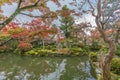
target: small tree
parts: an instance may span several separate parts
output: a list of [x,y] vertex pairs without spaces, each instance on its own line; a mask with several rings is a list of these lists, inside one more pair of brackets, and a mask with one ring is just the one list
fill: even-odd
[[[66,40],[70,39],[72,30],[73,30],[74,19],[73,18],[71,15],[70,11],[65,4],[62,8],[61,14],[61,18],[60,22],[61,20],[61,24],[60,28],[63,32],[65,35]],[[68,47],[68,42],[67,40],[66,43],[67,46],[65,47]]]
[[[120,1],[119,0],[115,0],[113,3],[113,0],[98,0],[97,3],[97,8],[96,8],[93,6],[91,1],[89,0],[88,1],[88,2],[91,8],[91,12],[94,17],[95,17],[95,21],[97,26],[97,28],[102,37],[104,41],[108,46],[108,50],[109,49],[107,54],[105,55],[100,63],[102,63],[99,65],[103,65],[101,67],[103,72],[102,77],[103,75],[103,80],[111,80],[110,68],[110,64],[115,54],[116,50],[116,46],[115,41],[116,41],[114,36],[108,36],[105,32],[105,31],[110,29],[115,30],[119,28],[115,28],[113,25],[113,21],[115,24],[115,20],[114,20],[110,18],[114,15],[113,14],[115,11],[116,9],[117,11],[118,7]],[[108,6],[110,3],[112,6],[113,7]],[[112,20],[112,22],[109,21]],[[116,35],[115,32],[114,35]],[[94,12],[97,11],[96,13]]]

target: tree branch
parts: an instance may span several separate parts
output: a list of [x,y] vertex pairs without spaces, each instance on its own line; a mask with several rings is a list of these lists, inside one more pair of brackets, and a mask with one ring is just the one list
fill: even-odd
[[14,38],[9,38],[9,39],[5,41],[0,43],[0,47],[1,46],[5,44]]
[[96,17],[95,12],[94,14],[95,10],[95,9],[91,3],[90,0],[88,0],[88,3],[92,9],[92,14],[95,18]]
[[19,3],[17,8],[13,14],[6,20],[4,22],[0,23],[0,30],[6,25],[10,23],[21,11],[32,8],[37,6],[40,0],[38,0],[35,4],[26,6],[21,8],[19,8],[22,2],[22,0],[19,0]]
[[16,8],[20,8],[22,1],[23,0],[19,0],[18,7]]

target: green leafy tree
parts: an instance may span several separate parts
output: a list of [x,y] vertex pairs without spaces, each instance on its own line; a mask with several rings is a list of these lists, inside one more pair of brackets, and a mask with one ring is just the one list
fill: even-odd
[[63,12],[61,16],[61,21],[60,19],[61,22],[61,24],[60,28],[64,33],[66,38],[70,38],[70,34],[73,28],[74,20],[70,13],[70,11],[65,4],[62,8],[62,12]]

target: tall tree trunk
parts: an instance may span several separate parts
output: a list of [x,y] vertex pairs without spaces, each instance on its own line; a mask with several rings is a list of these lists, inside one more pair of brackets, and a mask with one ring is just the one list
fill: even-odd
[[[113,40],[108,38],[110,37],[106,36],[104,28],[105,27],[104,24],[108,22],[107,21],[110,19],[108,17],[108,20],[104,20],[107,22],[104,22],[103,18],[106,16],[101,14],[103,14],[102,2],[103,0],[98,0],[97,5],[97,14],[95,14],[96,8],[93,8],[95,7],[91,4],[90,0],[88,0],[88,2],[92,9],[92,14],[95,18],[95,20],[98,30],[100,33],[105,43],[108,44],[108,49],[109,49],[107,54],[105,56],[101,62],[102,63],[102,67],[101,67],[103,71],[103,75],[102,73],[103,79],[101,80],[113,80],[111,79],[110,70],[110,62],[111,62],[113,57],[114,57],[116,50],[116,48],[115,41],[111,41]],[[107,0],[104,0],[105,1]]]
[[105,33],[103,29],[101,28],[105,25],[103,25],[99,22],[99,18],[96,17],[96,21],[97,27],[102,37],[106,44],[107,42],[108,46],[108,50],[109,49],[107,54],[106,54],[102,63],[103,63],[102,69],[103,73],[102,75],[103,79],[104,80],[112,80],[111,77],[110,73],[111,75],[110,70],[110,62],[111,62],[113,57],[114,57],[116,51],[116,47],[115,42],[108,38]]
[[111,79],[110,68],[110,63],[115,54],[116,50],[116,47],[114,42],[112,41],[111,40],[108,44],[109,46],[109,50],[107,55],[105,56],[103,66],[103,80],[113,80]]

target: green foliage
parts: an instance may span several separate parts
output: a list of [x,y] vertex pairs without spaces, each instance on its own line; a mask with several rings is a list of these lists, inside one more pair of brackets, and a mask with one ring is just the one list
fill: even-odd
[[87,45],[86,45],[82,48],[87,52],[91,51],[90,50],[90,47]]
[[[62,17],[60,21],[61,21],[61,26],[60,27],[61,30],[64,32],[66,38],[69,38],[70,37],[70,34],[72,30],[72,25],[74,24],[74,20],[73,17],[69,13],[68,11],[69,10],[66,5],[62,7],[62,10],[63,10],[64,14],[63,14],[64,16],[61,16]],[[67,13],[68,12],[68,14],[67,15],[65,13]],[[66,17],[66,16],[68,16]],[[65,15],[66,15],[66,16]]]
[[113,58],[112,62],[111,63],[111,71],[116,74],[119,74],[120,76],[120,58]]
[[100,50],[100,46],[99,46],[98,42],[93,42],[90,48],[92,51],[96,51]]
[[82,55],[86,55],[86,51],[81,48],[70,48],[70,51],[69,51],[71,55],[77,55],[75,56]]
[[68,5],[64,5],[62,8],[62,10],[69,10],[67,6]]
[[18,45],[18,41],[14,39],[10,40],[6,45],[9,47],[7,48],[11,48],[12,50],[16,49]]
[[120,56],[120,44],[117,44],[116,46],[117,48],[116,55]]
[[91,52],[90,55],[90,60],[93,62],[97,62],[97,54],[99,53],[95,52]]
[[0,48],[0,53],[5,53],[5,50],[1,49]]
[[29,51],[25,52],[25,55],[29,55],[40,56],[47,56],[51,54],[52,54],[56,53],[51,50],[44,49],[36,48],[38,49],[33,49]]
[[21,54],[21,49],[20,51],[17,47],[13,52],[15,54]]

